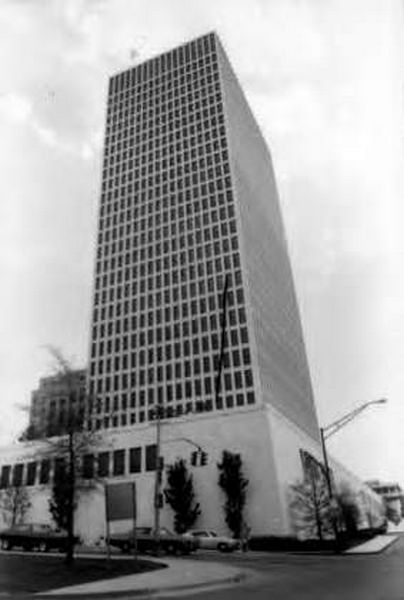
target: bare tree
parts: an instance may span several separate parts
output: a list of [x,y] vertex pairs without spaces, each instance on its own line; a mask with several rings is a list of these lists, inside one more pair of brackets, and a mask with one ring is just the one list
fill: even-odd
[[290,500],[289,505],[292,523],[298,535],[306,539],[311,539],[316,538],[322,540],[333,532],[332,523],[333,515],[331,510],[328,491],[323,478],[312,478],[311,480],[307,479],[305,481],[296,483],[290,486]]
[[23,521],[26,514],[29,510],[31,506],[31,503],[28,491],[25,486],[12,486],[2,490],[0,497],[0,510],[6,523],[11,527]]
[[[77,386],[75,385],[74,370],[69,362],[58,349],[50,346],[49,350],[56,363],[57,374],[66,385],[68,400],[68,407],[67,422],[64,426],[64,435],[48,438],[44,448],[40,451],[41,457],[53,459],[55,463],[55,474],[50,505],[51,512],[57,523],[63,525],[67,532],[66,563],[70,566],[74,561],[74,545],[75,511],[78,500],[78,494],[84,487],[88,489],[88,479],[95,479],[93,475],[84,473],[86,456],[92,456],[92,452],[101,444],[101,435],[85,429],[85,403],[79,404],[77,396]],[[63,494],[60,494],[60,482],[63,478]]]

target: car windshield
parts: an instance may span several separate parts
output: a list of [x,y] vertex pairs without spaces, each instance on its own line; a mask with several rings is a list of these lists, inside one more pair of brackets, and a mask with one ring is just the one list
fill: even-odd
[[217,533],[213,531],[209,531],[210,536],[215,537],[217,537]]
[[160,528],[160,534],[163,535],[174,535],[172,531],[165,527],[161,527],[163,528]]

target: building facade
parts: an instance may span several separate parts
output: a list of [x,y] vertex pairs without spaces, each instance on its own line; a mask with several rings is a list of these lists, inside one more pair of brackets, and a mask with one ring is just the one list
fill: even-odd
[[57,435],[63,435],[67,430],[69,419],[76,419],[80,414],[84,414],[86,406],[86,385],[87,373],[85,369],[71,371],[67,377],[60,374],[48,377],[41,378],[37,389],[32,392],[29,413],[29,422],[27,434],[30,439],[37,439]]
[[383,498],[386,507],[388,519],[395,524],[401,523],[404,512],[404,493],[400,485],[396,482],[384,482],[376,479],[374,480],[370,480],[365,483],[376,493]]
[[172,418],[196,411],[236,410],[268,402],[317,439],[317,424],[304,344],[270,155],[216,34],[209,34],[113,77],[109,87],[97,253],[90,363],[90,396],[96,398],[90,417],[90,427],[99,429],[149,422],[157,403],[163,404]]

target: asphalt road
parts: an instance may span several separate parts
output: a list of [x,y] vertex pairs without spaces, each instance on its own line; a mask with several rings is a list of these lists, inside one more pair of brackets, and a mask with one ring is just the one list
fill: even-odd
[[[220,562],[238,567],[248,573],[246,580],[230,587],[215,588],[208,591],[192,590],[186,593],[172,593],[171,597],[184,599],[215,600],[366,600],[404,600],[404,535],[381,554],[365,555],[326,556],[317,554],[308,555],[261,553],[250,552],[245,555],[241,553],[223,554],[216,552],[199,552],[191,558],[198,561]],[[68,577],[61,567],[62,557],[37,555],[29,559],[25,553],[13,552],[0,554],[0,597],[6,591],[17,593],[23,591],[38,592],[64,585]],[[96,569],[99,561],[90,559],[89,564],[84,566],[85,579],[98,579],[99,573],[91,573],[91,569]],[[43,563],[49,571],[44,584],[43,567],[36,572],[35,565],[36,561]],[[160,597],[169,597],[166,592]],[[38,580],[40,570],[42,580]]]
[[[214,559],[249,569],[250,575],[246,581],[228,588],[213,590],[197,594],[198,600],[289,600],[404,600],[404,536],[381,554],[333,556],[277,554],[249,553],[245,556],[240,554],[223,556],[216,555]],[[212,560],[213,554],[199,555],[198,560]],[[195,592],[181,596],[182,599],[195,599]]]

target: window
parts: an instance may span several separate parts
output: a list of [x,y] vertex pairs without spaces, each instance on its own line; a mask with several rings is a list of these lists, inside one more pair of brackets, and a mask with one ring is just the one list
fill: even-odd
[[108,477],[109,475],[109,452],[103,452],[98,455],[98,475],[101,477]]
[[94,455],[90,454],[85,454],[83,457],[82,474],[84,479],[92,479],[94,476]]
[[125,450],[117,450],[113,452],[113,475],[116,476],[124,475],[125,471]]
[[27,466],[27,476],[26,485],[28,486],[35,485],[37,467],[37,463],[35,462],[29,462]]
[[154,471],[156,468],[157,456],[156,451],[157,453],[157,448],[155,444],[151,445],[146,446],[146,471]]
[[50,460],[46,459],[41,462],[40,471],[40,484],[46,484],[49,482],[50,464]]
[[11,466],[9,465],[4,465],[1,470],[0,487],[1,488],[5,488],[9,486],[10,482],[10,476]]
[[136,473],[141,472],[141,447],[133,447],[135,448],[130,448],[129,457],[129,472],[132,473]]

